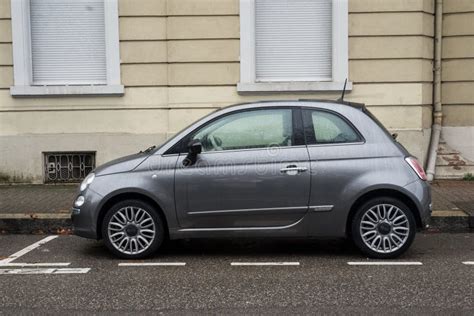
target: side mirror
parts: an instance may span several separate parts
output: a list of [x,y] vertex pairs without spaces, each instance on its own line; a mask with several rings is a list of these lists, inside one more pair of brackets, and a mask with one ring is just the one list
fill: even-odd
[[197,158],[197,155],[201,153],[202,151],[202,145],[200,140],[198,139],[197,139],[190,141],[187,147],[188,149],[188,153],[187,157],[183,160],[183,164],[184,166],[188,166],[192,165],[196,162]]
[[196,155],[201,153],[202,151],[202,145],[200,140],[198,139],[194,139],[196,140],[192,140],[188,145],[188,151],[189,155]]

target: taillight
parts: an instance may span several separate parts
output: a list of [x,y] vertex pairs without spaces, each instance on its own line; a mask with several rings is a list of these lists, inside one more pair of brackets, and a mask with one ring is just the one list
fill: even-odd
[[426,173],[425,172],[422,166],[415,157],[406,157],[405,159],[406,161],[415,172],[421,180],[426,181],[427,179]]

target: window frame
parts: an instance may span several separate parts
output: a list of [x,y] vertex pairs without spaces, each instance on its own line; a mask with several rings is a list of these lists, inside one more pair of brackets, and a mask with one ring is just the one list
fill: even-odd
[[[273,81],[257,81],[256,76],[255,22],[255,16],[256,0],[240,0],[240,81],[237,85],[237,89],[238,93],[259,92],[309,91],[342,91],[344,86],[344,82],[348,77],[348,0],[333,0],[332,25],[332,81],[283,81],[279,82]],[[352,82],[347,82],[346,91],[352,90]]]
[[[191,141],[191,139],[196,133],[217,121],[227,116],[245,112],[268,110],[292,110],[292,146],[285,146],[282,148],[288,148],[304,146],[306,145],[305,140],[302,115],[300,107],[288,106],[272,106],[270,107],[262,107],[247,109],[242,109],[223,114],[208,121],[197,127],[191,131],[163,154],[163,155],[182,154],[188,154],[187,144]],[[226,153],[236,151],[266,150],[269,148],[267,147],[260,147],[258,148],[252,148],[234,149],[214,151],[204,152],[202,153]]]
[[118,4],[118,0],[104,0],[104,15],[106,46],[106,69],[107,84],[103,85],[33,85],[32,78],[31,28],[30,27],[30,4],[29,0],[16,0],[11,2],[11,11],[14,77],[14,84],[10,89],[11,95],[15,97],[68,95],[124,95],[124,87],[121,83],[120,72],[119,21]]
[[[304,128],[305,141],[308,146],[328,146],[341,145],[360,144],[364,144],[366,141],[364,137],[351,121],[341,114],[335,111],[320,108],[316,109],[306,108],[302,109],[302,113]],[[319,142],[316,138],[315,131],[313,123],[312,114],[314,112],[323,112],[328,113],[334,115],[339,118],[349,126],[357,135],[359,139],[357,141],[337,142]]]

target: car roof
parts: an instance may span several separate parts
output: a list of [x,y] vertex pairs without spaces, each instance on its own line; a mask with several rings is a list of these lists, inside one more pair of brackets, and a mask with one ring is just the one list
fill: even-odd
[[248,102],[239,103],[230,105],[217,109],[216,112],[219,111],[226,110],[224,111],[231,110],[237,108],[245,108],[258,107],[260,104],[262,107],[269,106],[279,105],[302,106],[316,106],[329,103],[342,105],[349,106],[361,110],[365,110],[365,104],[361,103],[351,102],[340,100],[311,99],[300,99],[296,100],[268,100]]

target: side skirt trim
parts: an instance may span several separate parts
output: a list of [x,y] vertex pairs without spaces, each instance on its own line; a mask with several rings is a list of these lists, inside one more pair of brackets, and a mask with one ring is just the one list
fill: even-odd
[[201,215],[212,214],[233,213],[255,212],[262,211],[274,211],[297,210],[301,210],[308,209],[308,207],[306,206],[301,206],[299,207],[287,207],[269,208],[265,208],[243,209],[224,210],[202,211],[195,211],[187,212],[188,215]]
[[179,229],[178,232],[208,232],[229,231],[257,231],[262,230],[260,231],[273,230],[282,230],[287,229],[293,227],[297,225],[302,221],[304,217],[303,217],[296,222],[289,225],[284,226],[262,227],[241,227],[211,228],[189,228]]

